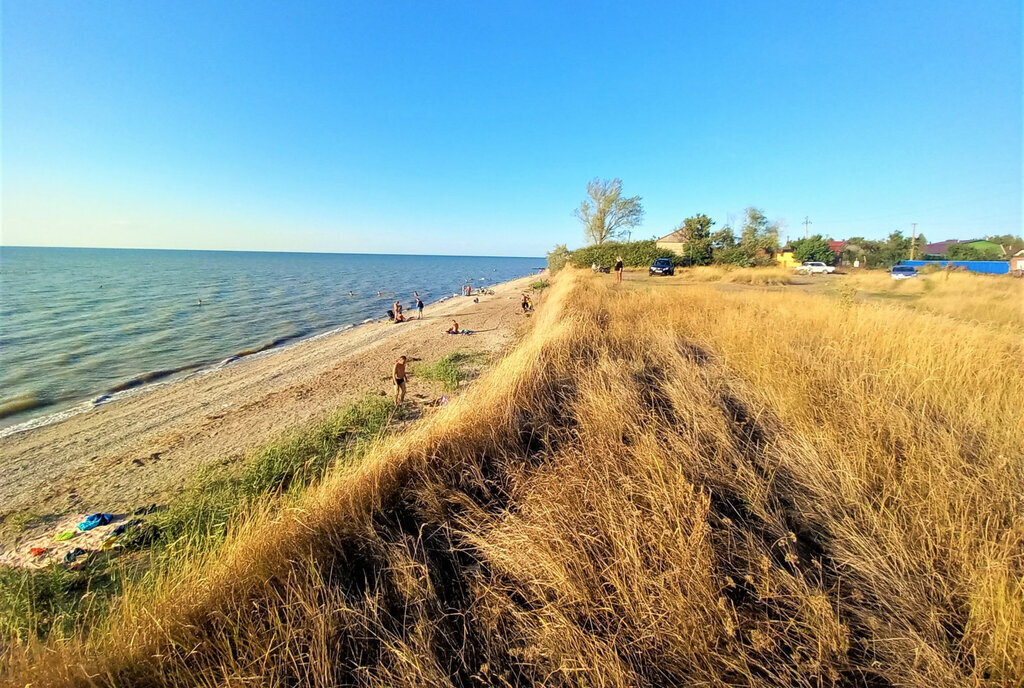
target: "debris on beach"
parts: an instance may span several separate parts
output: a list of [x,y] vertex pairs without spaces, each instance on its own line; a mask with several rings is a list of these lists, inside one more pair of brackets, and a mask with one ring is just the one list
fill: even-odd
[[63,561],[66,564],[70,564],[74,562],[83,555],[87,554],[87,551],[81,548],[77,547],[65,553]]
[[108,525],[114,517],[112,514],[102,513],[95,513],[86,517],[85,520],[78,524],[78,529],[81,531],[88,531],[99,526]]

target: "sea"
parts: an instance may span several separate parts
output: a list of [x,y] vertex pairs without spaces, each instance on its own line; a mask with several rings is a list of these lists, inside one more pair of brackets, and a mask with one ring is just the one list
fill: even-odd
[[153,386],[228,365],[251,355],[269,355],[300,340],[384,318],[396,299],[410,308],[415,290],[427,304],[457,295],[467,283],[478,289],[538,272],[545,263],[541,258],[111,249],[0,247],[0,436],[50,422]]

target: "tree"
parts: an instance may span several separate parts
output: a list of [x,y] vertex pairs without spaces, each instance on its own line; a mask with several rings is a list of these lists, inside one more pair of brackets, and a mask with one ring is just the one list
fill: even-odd
[[552,251],[547,254],[547,261],[549,270],[552,276],[562,269],[569,260],[570,254],[565,244],[561,244],[554,247]]
[[829,246],[829,242],[820,235],[816,234],[808,238],[798,239],[791,242],[794,258],[800,262],[809,261],[819,261],[831,265],[835,263],[835,255]]
[[675,229],[684,233],[686,237],[683,247],[682,255],[691,265],[709,265],[712,260],[712,242],[710,229],[714,225],[714,221],[703,213],[685,219],[685,221]]
[[714,250],[729,248],[733,247],[736,242],[734,232],[731,226],[727,224],[711,235],[711,243]]
[[754,207],[745,208],[746,219],[742,229],[739,243],[750,264],[755,265],[771,264],[773,260],[770,254],[774,253],[778,248],[778,222],[769,222],[763,211]]
[[1006,234],[987,237],[989,241],[1000,245],[1004,248],[1006,256],[1011,256],[1024,248],[1024,239],[1018,236]]
[[902,231],[893,231],[889,236],[885,242],[880,245],[879,250],[880,264],[890,267],[902,260],[909,259],[910,253],[911,239],[903,236]]
[[621,197],[621,179],[601,180],[596,178],[587,184],[588,200],[583,201],[573,213],[583,225],[586,241],[595,244],[601,244],[611,238],[619,235],[628,229],[642,224],[644,212],[640,195],[626,198]]

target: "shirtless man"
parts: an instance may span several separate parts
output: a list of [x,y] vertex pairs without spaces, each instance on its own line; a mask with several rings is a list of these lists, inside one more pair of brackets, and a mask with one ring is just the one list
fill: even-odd
[[460,330],[457,321],[453,320],[450,327],[447,331],[448,334],[459,334]]
[[395,399],[396,406],[403,402],[406,392],[406,356],[402,355],[395,362],[393,369],[393,376]]

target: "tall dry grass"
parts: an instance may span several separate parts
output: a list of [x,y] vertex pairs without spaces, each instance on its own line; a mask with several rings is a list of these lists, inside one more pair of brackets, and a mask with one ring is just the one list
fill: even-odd
[[794,273],[791,268],[780,267],[760,267],[744,268],[728,265],[711,265],[677,269],[677,277],[685,281],[706,282],[718,282],[751,285],[762,285],[766,286],[792,284]]
[[1019,338],[944,317],[887,306],[838,304],[824,296],[758,291],[724,293],[696,286],[682,298],[652,281],[635,290],[569,271],[557,278],[529,336],[462,398],[404,435],[384,442],[359,467],[338,473],[287,513],[254,513],[238,525],[225,548],[126,598],[104,633],[59,646],[21,648],[12,654],[12,684],[199,686],[821,685],[917,686],[1018,685],[1024,678],[1024,523],[1020,486],[1024,483],[1023,347]]
[[1013,278],[1007,275],[987,275],[957,271],[951,272],[942,271],[921,273],[916,279],[892,280],[887,273],[875,271],[860,271],[844,277],[844,281],[857,290],[863,299],[895,301],[906,307],[949,316],[965,321],[979,323],[1006,329],[1016,329],[1019,333],[1024,327],[1024,280]]

